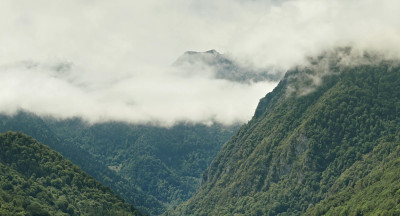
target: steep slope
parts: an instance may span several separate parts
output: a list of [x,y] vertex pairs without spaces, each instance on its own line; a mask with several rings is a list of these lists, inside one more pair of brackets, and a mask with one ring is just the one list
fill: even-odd
[[55,152],[48,147],[21,133],[8,132],[0,135],[0,174],[0,215],[92,215],[141,215],[138,211],[113,194],[109,188],[103,186],[93,178],[89,176],[69,161],[65,160],[61,155]]
[[[21,111],[12,116],[4,115],[0,115],[0,132],[15,131],[20,131],[33,137],[40,142],[48,146],[58,152],[78,166],[103,184],[110,187],[113,191],[125,199],[129,203],[135,206],[143,212],[162,212],[164,208],[162,204],[153,197],[148,195],[139,189],[133,184],[120,176],[116,173],[108,168],[102,161],[97,159],[91,154],[77,145],[75,145],[71,137],[61,137],[55,133],[55,129],[53,125],[49,125],[41,118],[31,113]],[[68,129],[70,134],[78,133],[82,128],[82,122],[79,121],[78,124],[69,125]]]
[[[311,59],[309,67],[300,67],[290,71],[275,89],[260,101],[252,120],[240,129],[223,148],[203,175],[201,186],[193,197],[174,211],[166,213],[172,215],[297,215],[305,214],[318,215],[326,213],[332,215],[351,213],[393,212],[399,209],[397,202],[400,198],[398,190],[399,181],[396,174],[400,171],[396,157],[400,143],[399,135],[400,121],[400,93],[397,89],[400,85],[400,68],[398,63],[389,61],[379,61],[367,55],[355,62],[350,57],[351,49],[339,49],[334,53],[322,55],[315,59]],[[391,199],[390,203],[383,203],[385,199]]]
[[[331,188],[329,193],[333,195],[319,203],[314,207],[307,209],[306,215],[396,215],[400,214],[400,159],[400,148],[398,137],[394,142],[383,142],[376,146],[373,151],[365,156],[359,161],[354,164],[339,177]],[[399,137],[399,133],[395,136]]]

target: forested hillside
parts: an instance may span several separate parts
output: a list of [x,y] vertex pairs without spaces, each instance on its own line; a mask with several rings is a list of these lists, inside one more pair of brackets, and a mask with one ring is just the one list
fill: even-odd
[[[143,212],[148,211],[148,207],[151,207],[151,210],[157,212],[161,212],[164,208],[161,203],[157,201],[154,197],[147,195],[125,179],[121,177],[107,167],[103,162],[96,159],[89,153],[72,142],[70,138],[64,139],[58,136],[53,132],[54,128],[50,128],[41,118],[31,113],[23,112],[22,111],[12,116],[4,115],[0,115],[0,132],[6,132],[10,130],[15,131],[20,131],[33,137],[42,143],[49,146],[54,150],[60,153],[90,175],[103,184],[110,187],[114,192],[124,198],[126,202],[132,204]],[[70,127],[71,131],[79,130],[78,124]]]
[[48,147],[21,133],[8,132],[0,135],[0,215],[4,216],[25,215],[43,216],[58,215],[141,215],[141,214],[130,205],[125,203],[122,199],[114,195],[110,189],[102,185],[92,177],[83,172],[80,168],[76,166]]
[[[201,174],[207,167],[223,145],[235,131],[236,127],[226,127],[216,124],[211,126],[182,124],[169,128],[139,125],[132,125],[124,123],[113,122],[91,125],[87,125],[78,119],[73,119],[64,121],[45,120],[58,136],[70,142],[86,151],[93,157],[104,164],[115,173],[142,190],[145,194],[156,198],[158,202],[163,204],[163,210],[186,200],[192,196],[199,184]],[[152,205],[147,205],[148,211],[157,215],[163,211],[155,211]]]
[[222,146],[236,130],[237,126],[227,127],[215,124],[211,126],[183,124],[168,128],[112,122],[90,125],[77,118],[65,120],[58,120],[50,118],[41,118],[31,113],[21,112],[12,116],[0,115],[0,132],[5,132],[9,130],[20,131],[34,137],[41,142],[49,146],[79,166],[86,172],[104,184],[112,188],[112,190],[141,211],[156,215],[160,214],[168,208],[188,199],[192,196],[199,184],[201,174],[215,156]]
[[349,215],[398,215],[400,210],[399,167],[400,131],[400,67],[398,62],[379,60],[368,55],[354,59],[350,58],[351,49],[337,49],[334,53],[326,53],[310,61],[308,67],[299,67],[289,71],[279,85],[260,102],[252,120],[238,131],[222,149],[203,175],[201,186],[193,197],[174,211],[170,211],[167,215]]

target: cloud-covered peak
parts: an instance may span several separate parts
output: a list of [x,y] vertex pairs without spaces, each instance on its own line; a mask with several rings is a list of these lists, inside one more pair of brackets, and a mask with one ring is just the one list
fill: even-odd
[[[133,73],[129,75],[111,74],[104,72],[85,71],[85,68],[70,62],[52,62],[24,61],[0,67],[0,92],[0,113],[13,114],[21,110],[32,112],[42,116],[51,116],[57,118],[66,118],[79,117],[89,122],[120,121],[139,124],[150,124],[164,126],[171,126],[180,122],[201,123],[206,124],[219,123],[227,125],[246,121],[251,118],[252,112],[260,97],[273,88],[276,83],[267,81],[254,84],[244,84],[222,79],[216,79],[205,76],[185,76],[180,69],[151,67],[146,69],[145,73]],[[199,71],[203,70],[192,65],[192,69]]]
[[201,74],[209,76],[212,79],[218,79],[241,83],[246,83],[248,84],[257,82],[268,81],[276,82],[280,80],[284,73],[284,71],[275,69],[274,67],[257,68],[251,65],[244,65],[229,55],[221,54],[214,49],[203,52],[187,51],[174,62],[173,66],[179,70],[179,72],[187,76],[197,76]]
[[[157,123],[168,125],[181,121],[209,123],[213,121],[229,124],[233,122],[244,122],[250,119],[259,99],[274,87],[281,75],[280,67],[286,69],[307,62],[306,56],[315,56],[322,51],[339,46],[350,46],[360,50],[374,50],[389,56],[400,57],[400,35],[400,4],[398,0],[373,1],[339,0],[324,1],[316,0],[217,0],[189,1],[185,0],[111,1],[83,1],[79,0],[59,1],[3,0],[0,9],[0,112],[13,113],[20,108],[43,115],[51,115],[62,118],[77,116],[92,121],[122,120],[137,123]],[[204,52],[186,52],[171,66],[178,56],[188,50],[211,50]]]

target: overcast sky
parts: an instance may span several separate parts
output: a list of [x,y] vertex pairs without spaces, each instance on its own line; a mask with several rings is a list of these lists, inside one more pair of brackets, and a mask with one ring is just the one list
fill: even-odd
[[0,92],[0,112],[11,114],[20,108],[42,115],[50,115],[62,118],[78,116],[92,122],[112,120],[119,120],[137,123],[154,123],[164,125],[171,125],[179,121],[208,123],[212,121],[226,124],[248,121],[253,114],[259,99],[274,88],[277,82],[263,82],[244,84],[223,80],[217,80],[203,74],[200,67],[198,76],[184,77],[174,72],[170,65],[186,51],[203,51],[215,49],[232,57],[242,64],[256,68],[273,67],[287,69],[294,65],[303,63],[306,55],[314,55],[322,50],[328,50],[336,46],[350,45],[362,50],[367,49],[376,50],[391,56],[398,56],[400,51],[400,2],[396,0],[263,0],[150,0],[142,1],[120,0],[0,0]]

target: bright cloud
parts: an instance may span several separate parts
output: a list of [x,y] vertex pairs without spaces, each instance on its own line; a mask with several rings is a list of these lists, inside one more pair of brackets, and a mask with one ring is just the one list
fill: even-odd
[[121,120],[137,123],[154,123],[168,125],[183,121],[207,123],[213,121],[228,124],[239,121],[244,122],[251,118],[259,99],[272,90],[277,82],[263,82],[244,84],[202,76],[183,77],[169,66],[184,52],[189,50],[200,51],[214,49],[227,54],[244,65],[259,68],[271,67],[286,68],[304,62],[305,57],[336,46],[350,45],[360,49],[376,50],[391,56],[399,56],[400,34],[400,2],[393,0],[374,1],[342,0],[323,1],[319,0],[293,0],[281,1],[241,0],[193,1],[181,0],[149,1],[61,0],[2,0],[0,13],[0,112],[10,113],[23,109],[43,115],[51,115],[62,118],[79,116],[91,121]]

